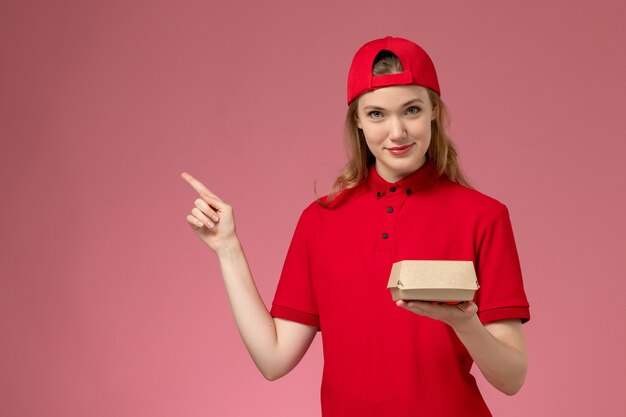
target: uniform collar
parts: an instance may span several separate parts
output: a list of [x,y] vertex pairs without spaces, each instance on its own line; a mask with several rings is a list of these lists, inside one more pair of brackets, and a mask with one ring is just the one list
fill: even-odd
[[396,182],[392,183],[388,182],[379,175],[375,168],[375,162],[370,165],[368,170],[367,183],[368,189],[374,193],[378,199],[389,192],[394,193],[401,192],[409,195],[417,191],[428,187],[436,182],[439,174],[435,166],[430,160],[427,160],[419,169]]

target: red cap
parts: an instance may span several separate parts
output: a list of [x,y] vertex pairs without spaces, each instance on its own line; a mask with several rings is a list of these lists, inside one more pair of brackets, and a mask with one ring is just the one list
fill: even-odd
[[[432,89],[441,95],[438,80],[433,62],[425,51],[420,46],[409,40],[397,37],[385,36],[387,37],[368,42],[361,47],[354,56],[348,75],[348,104],[362,94],[379,88],[396,85],[418,85]],[[395,54],[401,62],[404,71],[402,73],[377,76],[372,76],[372,71],[374,60],[381,51],[389,51]]]

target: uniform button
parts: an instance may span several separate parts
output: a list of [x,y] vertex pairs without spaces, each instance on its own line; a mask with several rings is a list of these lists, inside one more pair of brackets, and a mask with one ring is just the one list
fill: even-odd
[[383,233],[382,236],[383,239],[387,239],[388,238],[388,234],[387,233]]
[[377,198],[379,198],[381,194],[382,193],[378,192],[376,194]]
[[391,192],[395,192],[397,188],[394,186],[393,185],[390,189]]
[[409,196],[410,195],[412,191],[411,189],[407,189],[406,192]]
[[387,210],[388,213],[392,213],[393,212],[393,208],[392,207],[388,207]]

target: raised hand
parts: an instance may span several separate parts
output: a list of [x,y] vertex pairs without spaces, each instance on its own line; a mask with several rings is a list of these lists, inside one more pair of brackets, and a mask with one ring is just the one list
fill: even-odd
[[194,207],[186,219],[190,226],[197,236],[213,250],[217,252],[224,244],[236,238],[234,217],[232,207],[226,203],[213,193],[202,183],[186,172],[182,172],[181,177],[190,184],[192,188],[197,191],[200,197],[194,201]]

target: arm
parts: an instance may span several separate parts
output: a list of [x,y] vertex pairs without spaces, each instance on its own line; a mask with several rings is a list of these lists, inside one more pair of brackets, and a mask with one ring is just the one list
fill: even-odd
[[234,239],[223,246],[217,253],[227,293],[235,320],[244,343],[254,362],[265,378],[269,380],[275,380],[290,372],[299,362],[307,351],[317,332],[318,328],[295,322],[271,317],[256,288],[245,255],[238,239]]
[[254,283],[243,249],[235,231],[234,217],[232,208],[209,190],[204,185],[187,173],[180,174],[202,197],[195,200],[195,206],[187,217],[187,221],[194,232],[217,255],[231,308],[242,339],[255,364],[267,380],[275,380],[290,372],[299,362],[309,347],[317,332],[316,327],[272,317],[263,302]]
[[515,395],[521,388],[525,380],[528,364],[522,326],[520,319],[497,321],[483,325],[475,315],[472,320],[465,325],[454,329],[457,335],[466,348],[489,383],[502,392],[508,395]]
[[399,300],[396,304],[418,314],[442,321],[451,326],[489,383],[502,392],[508,395],[513,395],[519,391],[524,382],[527,370],[527,355],[524,341],[522,325],[520,319],[497,321],[483,325],[476,314],[477,308],[476,304],[472,302],[466,302],[459,306],[453,306],[445,304],[432,304],[427,302],[411,301],[407,302]]

